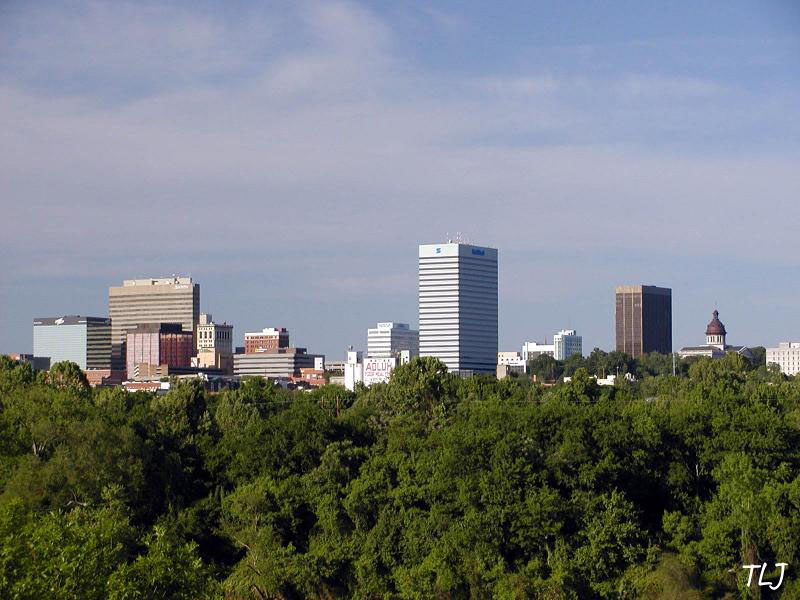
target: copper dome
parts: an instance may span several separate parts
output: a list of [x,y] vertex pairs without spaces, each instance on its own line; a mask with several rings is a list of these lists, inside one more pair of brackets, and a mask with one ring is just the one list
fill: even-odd
[[719,314],[717,310],[714,310],[712,319],[709,323],[706,330],[706,336],[717,335],[726,335],[726,331],[724,326],[722,322],[717,318]]

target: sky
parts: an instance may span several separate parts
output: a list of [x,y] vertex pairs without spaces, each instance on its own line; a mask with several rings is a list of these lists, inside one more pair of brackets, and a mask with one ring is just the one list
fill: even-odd
[[613,349],[613,289],[616,284],[640,283],[672,287],[674,348],[700,343],[715,306],[733,344],[768,345],[800,338],[800,239],[800,5],[792,0],[639,2],[443,1],[137,2],[30,2],[3,0],[0,11],[0,352],[31,352],[33,318],[69,314],[107,316],[108,287],[130,278],[191,275],[201,288],[201,310],[233,324],[235,338],[270,325],[290,328],[292,343],[340,360],[347,346],[366,347],[366,329],[379,321],[417,322],[417,246],[462,234],[473,243],[499,248],[500,350],[518,350],[524,340],[543,340],[564,327],[577,329],[585,348]]

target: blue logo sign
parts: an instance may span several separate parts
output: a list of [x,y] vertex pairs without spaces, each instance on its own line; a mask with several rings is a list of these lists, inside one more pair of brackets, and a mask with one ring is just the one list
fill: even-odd
[[472,254],[474,255],[483,256],[485,255],[485,250],[476,248],[473,248],[472,250]]
[[436,249],[436,253],[439,254],[440,254],[442,249],[440,248],[442,247],[437,247]]

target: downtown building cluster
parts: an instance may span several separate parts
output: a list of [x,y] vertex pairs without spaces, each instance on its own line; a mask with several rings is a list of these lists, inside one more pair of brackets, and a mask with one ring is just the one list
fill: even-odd
[[134,279],[124,281],[121,286],[110,286],[108,297],[109,317],[90,317],[74,315],[33,319],[33,356],[18,356],[31,360],[35,368],[46,369],[53,363],[70,360],[84,371],[91,385],[122,385],[130,390],[160,390],[169,388],[169,378],[202,378],[210,389],[232,386],[243,375],[270,377],[287,385],[314,386],[324,383],[324,356],[310,354],[303,348],[292,348],[289,343],[289,331],[283,327],[271,327],[244,335],[245,347],[234,347],[234,329],[232,324],[214,321],[212,314],[200,313],[200,286],[190,278],[173,276],[168,278]]
[[[211,314],[200,312],[200,285],[188,277],[123,280],[122,285],[108,288],[108,317],[69,315],[33,319],[33,355],[15,355],[31,362],[39,370],[66,359],[79,365],[92,385],[124,384],[127,389],[163,389],[171,377],[201,377],[213,388],[234,385],[242,375],[270,378],[288,386],[315,387],[329,381],[351,388],[387,381],[395,367],[418,355],[435,357],[459,376],[491,373],[501,377],[514,373],[525,373],[530,361],[544,355],[563,361],[583,353],[582,338],[575,329],[562,329],[552,335],[552,342],[525,341],[520,351],[498,351],[498,249],[452,241],[418,246],[418,331],[403,322],[385,321],[367,329],[367,353],[350,348],[343,362],[330,363],[326,372],[325,357],[291,345],[288,328],[272,326],[243,334],[244,346],[235,347],[233,325],[214,321]],[[672,289],[647,285],[620,285],[614,289],[614,312],[615,350],[635,358],[649,352],[672,353]],[[753,360],[750,347],[727,345],[727,332],[716,310],[706,328],[704,345],[682,347],[677,353],[681,357],[719,358],[733,351]],[[800,372],[800,343],[788,342],[767,350],[767,362],[777,364],[783,372],[792,376]]]

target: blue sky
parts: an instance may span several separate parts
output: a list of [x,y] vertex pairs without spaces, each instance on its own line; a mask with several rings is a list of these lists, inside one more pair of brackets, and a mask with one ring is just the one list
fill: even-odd
[[289,327],[294,343],[339,358],[348,345],[365,346],[367,326],[386,319],[416,323],[416,247],[461,230],[473,241],[500,249],[500,346],[504,351],[570,326],[584,335],[584,349],[613,346],[613,285],[639,282],[673,287],[674,345],[697,344],[716,305],[733,343],[756,345],[800,338],[797,224],[800,218],[800,6],[795,1],[757,2],[282,2],[5,2],[0,5],[0,238],[0,351],[31,351],[32,317],[65,314],[107,315],[107,288],[127,278],[190,273],[201,285],[201,309],[234,324],[236,336],[274,324]]

